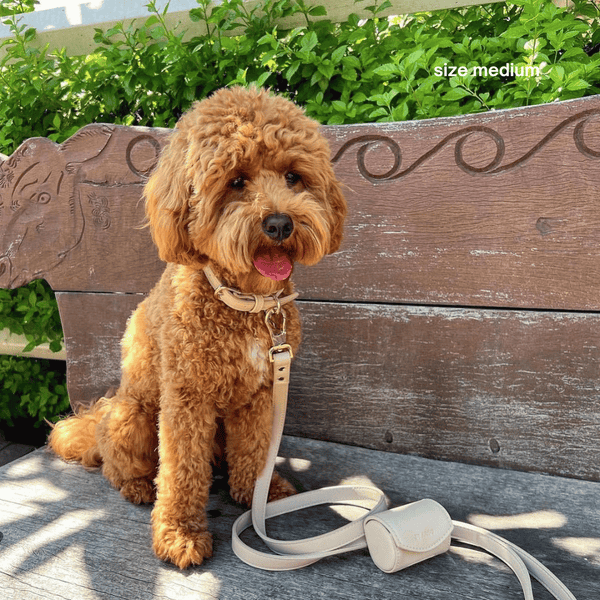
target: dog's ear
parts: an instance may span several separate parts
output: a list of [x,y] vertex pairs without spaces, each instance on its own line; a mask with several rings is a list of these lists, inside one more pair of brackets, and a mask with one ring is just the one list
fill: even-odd
[[328,195],[327,197],[331,207],[330,212],[330,223],[331,231],[330,246],[328,252],[330,255],[339,249],[343,236],[344,223],[347,212],[347,204],[339,183],[332,174],[332,177],[329,184]]
[[153,240],[158,249],[160,259],[167,262],[193,266],[200,268],[205,265],[208,259],[196,251],[191,242],[188,230],[190,218],[190,207],[189,202],[192,192],[192,183],[187,172],[185,159],[187,143],[184,134],[176,129],[174,135],[169,145],[163,150],[156,169],[148,181],[144,189],[144,195],[146,206],[146,214]]

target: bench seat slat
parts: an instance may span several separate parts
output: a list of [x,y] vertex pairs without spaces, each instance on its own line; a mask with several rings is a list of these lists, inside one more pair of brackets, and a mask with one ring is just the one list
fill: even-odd
[[[181,572],[153,557],[150,545],[150,507],[130,505],[97,473],[89,473],[79,466],[66,464],[41,450],[0,469],[0,587],[7,598],[39,598],[40,589],[46,599],[82,599],[125,598],[149,600],[170,597],[218,598],[222,600],[262,599],[293,600],[310,597],[327,597],[340,600],[408,598],[418,600],[454,600],[458,597],[486,600],[504,600],[521,596],[516,578],[497,561],[486,555],[462,548],[397,574],[387,575],[377,570],[365,550],[329,559],[299,571],[275,573],[256,570],[240,562],[231,552],[231,524],[243,509],[232,503],[222,486],[210,495],[210,526],[215,536],[214,557],[204,565]],[[531,552],[561,577],[579,600],[595,600],[600,576],[599,516],[594,508],[600,484],[539,475],[434,461],[285,436],[282,447],[280,470],[305,489],[346,482],[369,481],[385,490],[396,505],[429,496],[443,504],[455,519],[491,524],[497,532]],[[333,510],[325,508],[292,515],[269,526],[274,536],[301,537],[318,533],[344,522]],[[536,600],[552,599],[538,584],[534,584]],[[248,533],[249,544],[260,544]]]

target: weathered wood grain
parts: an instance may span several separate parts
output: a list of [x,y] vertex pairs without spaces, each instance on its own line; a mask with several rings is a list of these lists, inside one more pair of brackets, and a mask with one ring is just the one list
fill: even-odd
[[121,374],[120,366],[121,356],[120,342],[124,332],[127,320],[144,296],[137,294],[103,294],[64,292],[57,292],[56,297],[63,325],[65,347],[67,354],[67,384],[71,406],[77,411],[79,407],[89,406],[112,389],[116,390],[119,385]]
[[424,456],[600,480],[598,453],[600,442],[600,381],[597,374],[600,361],[600,321],[596,313],[568,313],[300,302],[305,337],[292,369],[290,399],[286,423],[286,433],[397,452],[418,454]]
[[[392,576],[376,570],[365,550],[328,559],[299,571],[276,573],[257,570],[243,564],[231,553],[231,525],[242,509],[231,501],[221,486],[210,495],[210,526],[215,538],[213,559],[183,573],[153,557],[150,546],[150,507],[129,505],[98,473],[89,473],[79,466],[66,464],[40,451],[0,469],[0,584],[5,600],[36,598],[83,600],[121,598],[147,600],[178,597],[246,600],[316,598],[385,600],[399,597],[417,600],[504,600],[521,596],[516,578],[490,556],[461,548]],[[440,501],[455,519],[484,524],[531,552],[561,577],[579,600],[595,600],[600,592],[600,523],[595,504],[600,484],[547,476],[441,462],[295,438],[284,437],[279,468],[303,490],[346,482],[369,481],[385,490],[396,505],[427,497]],[[344,521],[332,510],[326,508],[294,515],[269,526],[274,536],[301,537],[322,532]],[[538,584],[534,584],[536,600],[552,598]],[[246,538],[251,545],[259,543],[250,535]]]
[[[390,302],[584,310],[597,310],[599,293],[600,217],[595,207],[600,178],[600,96],[580,100],[463,117],[390,124],[323,127],[324,134],[330,139],[338,176],[347,185],[350,210],[342,251],[310,269],[298,269],[297,283],[305,298]],[[45,277],[56,290],[148,292],[162,270],[146,230],[136,228],[143,222],[143,208],[139,202],[142,186],[169,131],[92,124],[60,146],[41,139],[25,142],[0,168],[0,231],[0,286],[14,287],[34,277]]]
[[473,116],[373,126],[346,126],[329,130],[338,177],[349,187],[348,197],[350,204],[345,241],[339,253],[313,268],[302,271],[296,281],[306,298],[483,306],[597,310],[600,287],[600,214],[597,209],[597,191],[600,185],[600,96],[583,100]]

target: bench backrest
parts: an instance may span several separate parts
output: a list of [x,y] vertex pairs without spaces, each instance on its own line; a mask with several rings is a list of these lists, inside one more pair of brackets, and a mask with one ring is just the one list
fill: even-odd
[[[580,100],[472,116],[390,124],[324,127],[339,178],[346,184],[350,211],[342,250],[313,268],[298,268],[295,277],[304,324],[304,342],[294,366],[286,431],[290,434],[424,456],[599,480],[600,397],[600,209],[600,96]],[[73,406],[92,402],[119,382],[119,343],[128,315],[159,277],[163,268],[143,223],[142,188],[168,136],[168,130],[89,125],[60,146],[44,139],[28,139],[0,168],[0,286],[12,288],[34,278],[45,278],[56,291],[66,340],[69,392]]]

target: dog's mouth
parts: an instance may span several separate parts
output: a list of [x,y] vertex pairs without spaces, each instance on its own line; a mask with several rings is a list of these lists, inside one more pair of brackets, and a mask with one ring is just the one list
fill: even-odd
[[282,281],[286,279],[291,275],[293,264],[287,253],[281,248],[273,246],[265,249],[259,249],[255,255],[253,261],[254,266],[261,275],[275,281]]

